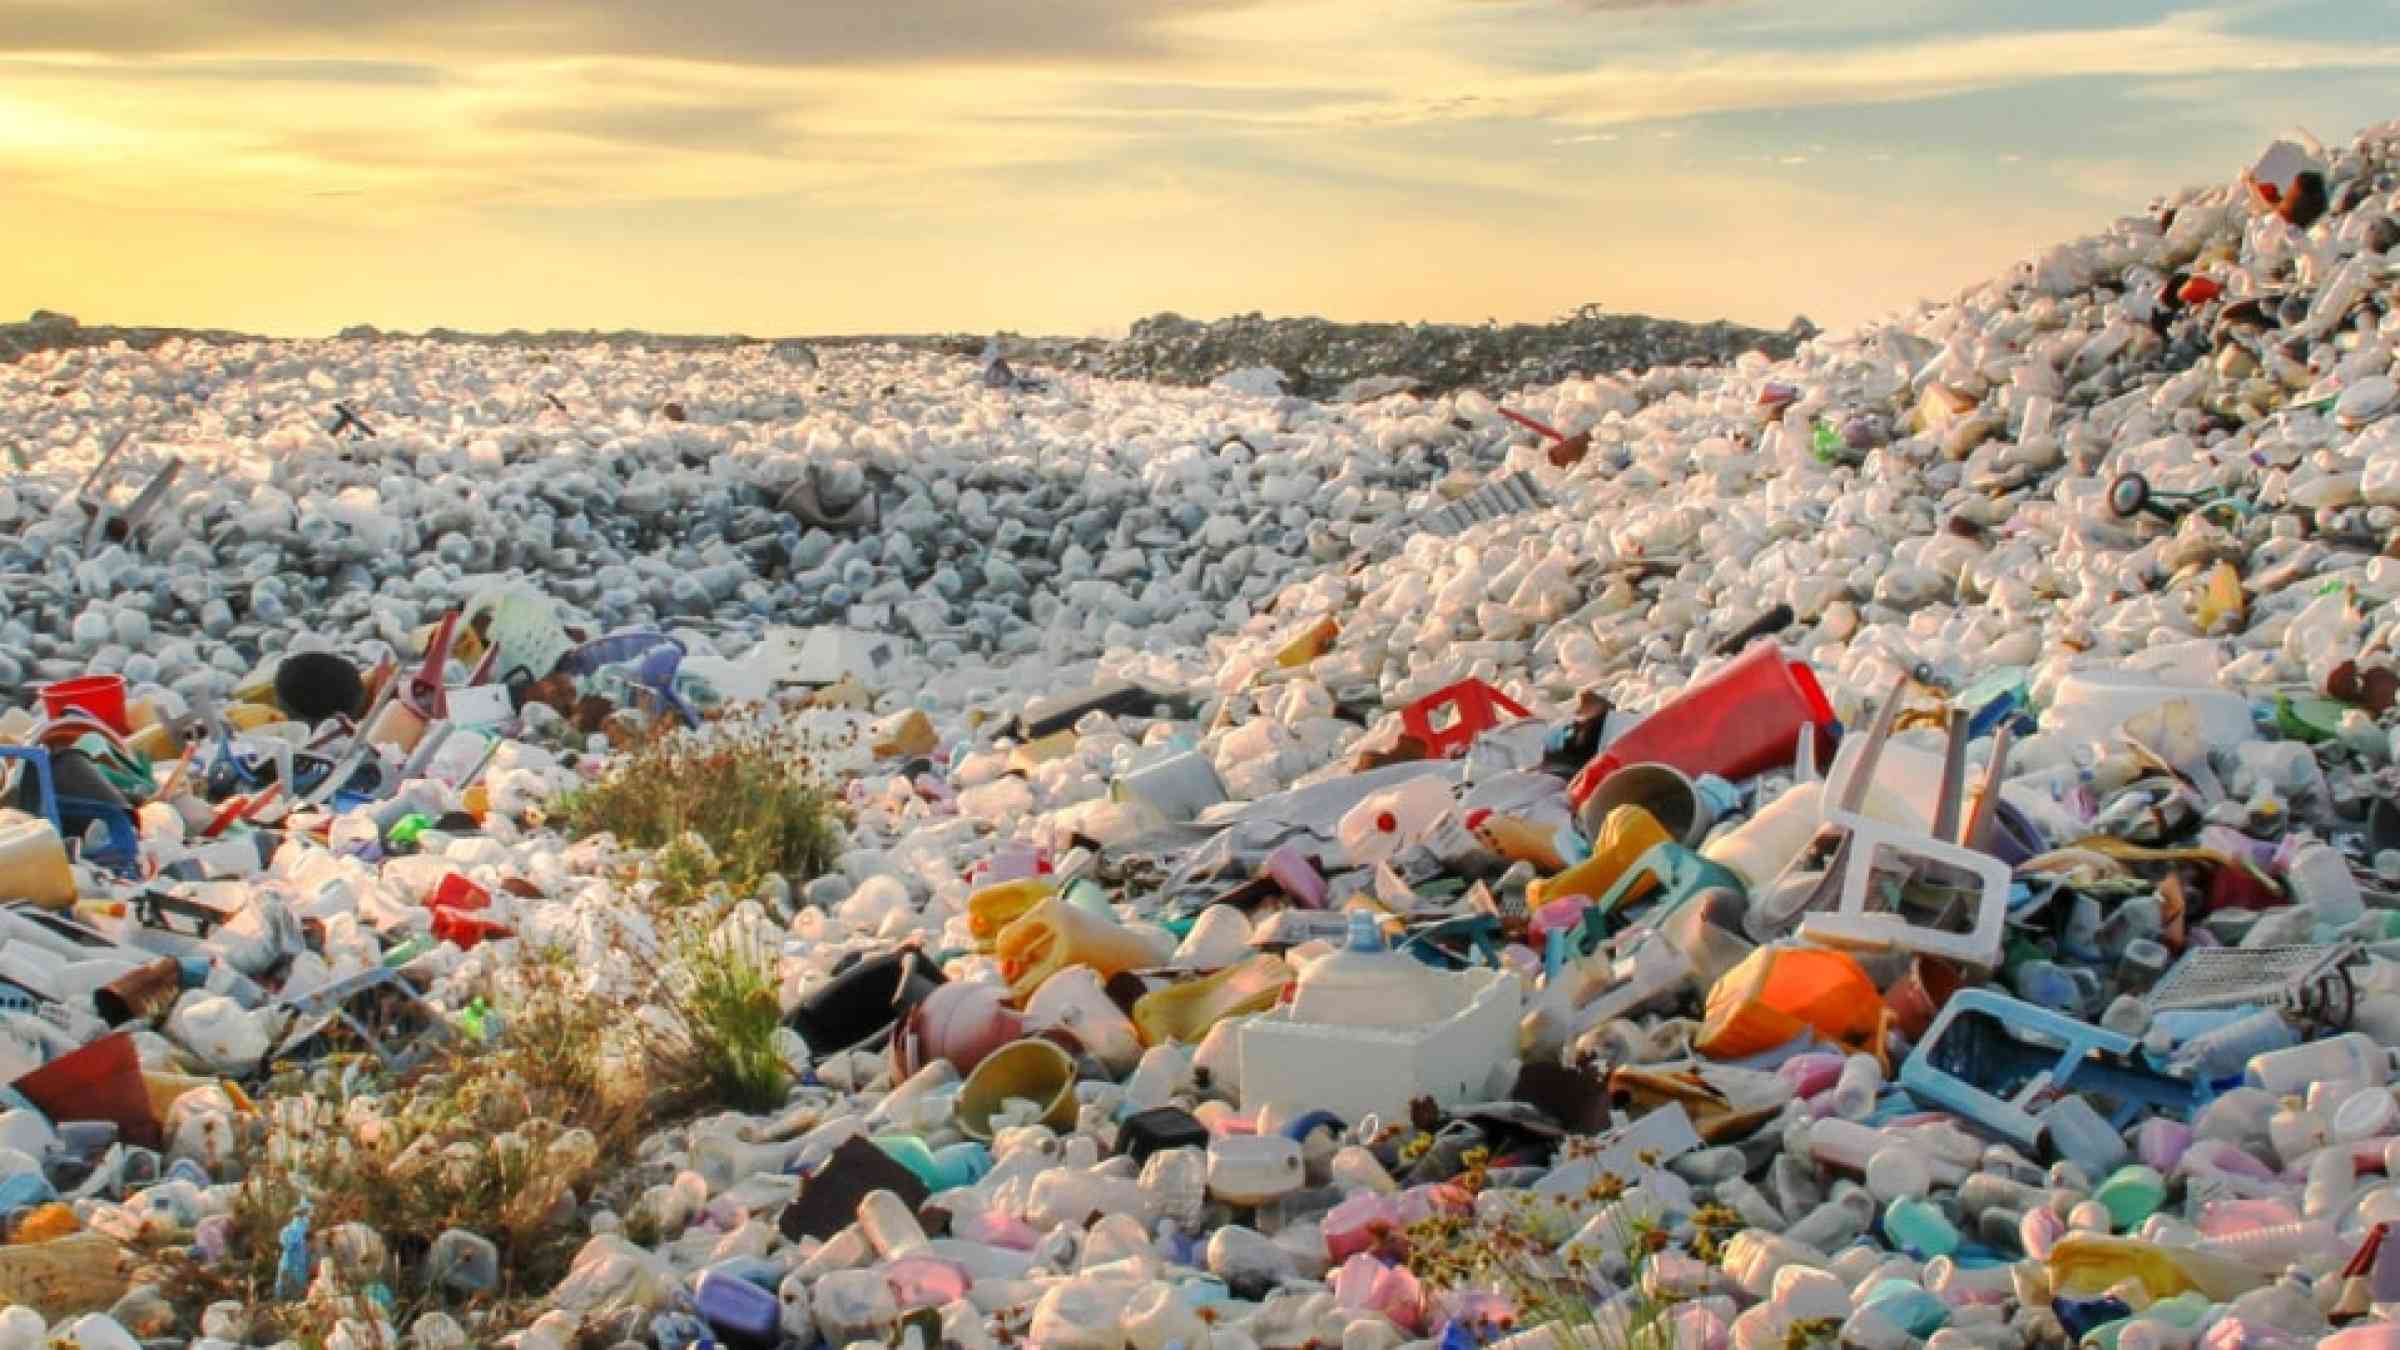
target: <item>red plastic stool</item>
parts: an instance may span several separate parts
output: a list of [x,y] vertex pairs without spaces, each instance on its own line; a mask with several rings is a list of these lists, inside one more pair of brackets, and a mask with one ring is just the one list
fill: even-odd
[[1440,689],[1408,706],[1402,713],[1403,730],[1426,747],[1429,757],[1440,759],[1456,757],[1483,734],[1501,724],[1501,711],[1519,719],[1531,718],[1530,711],[1483,681],[1471,678]]

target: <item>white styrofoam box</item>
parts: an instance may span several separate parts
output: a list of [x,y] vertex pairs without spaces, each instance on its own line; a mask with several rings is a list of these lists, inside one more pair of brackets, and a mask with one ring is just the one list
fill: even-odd
[[1327,1109],[1353,1123],[1368,1113],[1404,1120],[1410,1100],[1427,1095],[1444,1106],[1485,1099],[1493,1073],[1514,1056],[1524,991],[1516,973],[1481,969],[1452,973],[1427,969],[1426,977],[1446,1015],[1422,1026],[1401,1028],[1349,1027],[1293,1022],[1286,1009],[1251,1019],[1240,1027],[1240,1099],[1245,1111],[1273,1102],[1299,1109]]

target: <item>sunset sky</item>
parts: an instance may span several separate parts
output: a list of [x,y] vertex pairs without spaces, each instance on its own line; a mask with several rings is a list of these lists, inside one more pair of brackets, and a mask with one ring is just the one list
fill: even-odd
[[1666,315],[1848,324],[1972,283],[2039,246],[2091,230],[2181,183],[2230,179],[2274,133],[2299,125],[2332,142],[2400,112],[2400,0],[1681,0],[407,0],[0,0],[0,318],[48,306],[96,323],[217,325],[299,336],[367,321],[387,328],[630,327],[696,332],[1109,331],[1162,308],[1201,318],[1252,310],[1363,319],[1538,320],[1587,302]]

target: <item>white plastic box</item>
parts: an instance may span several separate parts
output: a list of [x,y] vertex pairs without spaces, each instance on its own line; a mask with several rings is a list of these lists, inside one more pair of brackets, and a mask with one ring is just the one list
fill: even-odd
[[1328,1109],[1351,1123],[1372,1112],[1388,1120],[1405,1119],[1409,1101],[1424,1095],[1445,1106],[1490,1099],[1492,1080],[1516,1057],[1516,1035],[1523,1004],[1522,982],[1515,973],[1481,969],[1453,973],[1427,970],[1427,981],[1444,1013],[1436,1020],[1417,1027],[1351,1027],[1293,1022],[1286,1008],[1248,1020],[1240,1026],[1240,1100],[1246,1112],[1269,1102],[1296,1109]]

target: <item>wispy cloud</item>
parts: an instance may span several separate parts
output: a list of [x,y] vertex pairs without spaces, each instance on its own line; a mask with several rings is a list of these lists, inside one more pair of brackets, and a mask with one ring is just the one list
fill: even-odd
[[[2400,40],[2356,19],[2357,0],[2241,0],[2200,9],[2172,0],[2014,0],[2004,11],[1970,0],[1212,0],[683,0],[426,0],[386,7],[335,0],[0,0],[0,216],[0,280],[64,302],[6,243],[64,219],[139,222],[165,240],[194,220],[240,221],[289,260],[312,238],[337,253],[379,230],[498,249],[536,275],[543,261],[608,259],[647,229],[703,241],[685,265],[747,267],[791,248],[825,259],[812,298],[905,272],[929,304],[1079,305],[1066,327],[1118,321],[1145,296],[1173,306],[1346,303],[1472,316],[1608,297],[1691,313],[1730,303],[1779,323],[1834,263],[1770,269],[1811,220],[1840,235],[1807,245],[1865,268],[1855,304],[1965,279],[1969,259],[1999,260],[2087,213],[2176,185],[2156,148],[2164,137],[2211,138],[2184,161],[2215,173],[2244,141],[2306,116],[2327,137],[2384,114]],[[1997,140],[2031,111],[2073,129],[2041,145]],[[1899,173],[1917,190],[1861,220],[1857,196]],[[1926,128],[1924,109],[1973,103],[1983,132]],[[1659,257],[1659,275],[1628,280],[1618,249]],[[2003,180],[2038,171],[2056,191],[2004,193]],[[1838,110],[1860,116],[1831,135],[1799,126]],[[552,305],[575,286],[525,286],[526,303]],[[133,222],[88,238],[142,238]]]

